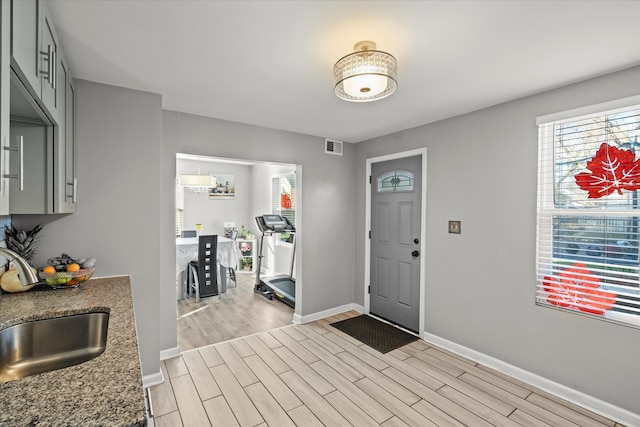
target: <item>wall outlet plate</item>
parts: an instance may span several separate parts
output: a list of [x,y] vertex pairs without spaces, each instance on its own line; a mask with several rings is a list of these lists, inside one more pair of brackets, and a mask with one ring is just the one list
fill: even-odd
[[448,223],[448,232],[450,233],[457,234],[461,234],[461,221],[451,220]]

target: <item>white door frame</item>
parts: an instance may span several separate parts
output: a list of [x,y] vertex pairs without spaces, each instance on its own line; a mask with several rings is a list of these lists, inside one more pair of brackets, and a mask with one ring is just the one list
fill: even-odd
[[[420,267],[419,328],[418,332],[420,337],[424,336],[426,280],[426,205],[427,183],[427,147],[381,156],[366,159],[366,183],[371,175],[371,164],[379,162],[420,155],[422,160],[422,183],[421,206]],[[365,231],[364,235],[365,243],[364,301],[364,310],[365,314],[370,314],[370,295],[368,291],[370,283],[370,260],[371,242],[369,236],[369,232],[371,228],[371,188],[372,184],[366,186],[366,200]]]

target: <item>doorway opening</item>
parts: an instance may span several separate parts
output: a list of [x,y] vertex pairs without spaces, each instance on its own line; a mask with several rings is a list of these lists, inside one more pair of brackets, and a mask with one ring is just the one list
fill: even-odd
[[[176,157],[176,263],[177,339],[179,350],[184,351],[292,324],[295,309],[277,300],[269,300],[254,292],[260,232],[255,218],[265,214],[285,215],[300,224],[301,200],[300,187],[301,165],[273,163],[178,153]],[[218,253],[218,294],[211,297],[203,298],[198,302],[186,295],[184,268],[188,263],[184,249],[178,245],[182,235],[194,233],[198,235],[215,234],[226,239],[234,238],[237,257],[230,258],[226,252]],[[290,267],[287,263],[292,249],[287,241],[274,238],[265,239],[262,275],[274,275]],[[209,177],[204,187],[181,185],[180,178],[185,175]],[[286,181],[287,197],[282,197],[282,182]],[[227,287],[221,286],[224,278]]]

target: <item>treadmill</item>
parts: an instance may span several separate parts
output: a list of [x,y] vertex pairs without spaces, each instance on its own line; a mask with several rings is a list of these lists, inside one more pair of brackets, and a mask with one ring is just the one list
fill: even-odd
[[[295,280],[293,277],[293,272],[296,246],[295,241],[295,228],[287,218],[276,214],[266,214],[261,216],[256,217],[257,224],[262,233],[259,244],[257,271],[254,291],[270,299],[275,298],[288,305],[295,308]],[[291,233],[292,242],[293,244],[290,270],[289,275],[279,275],[263,278],[261,276],[261,263],[263,256],[263,249],[264,237],[281,233]]]

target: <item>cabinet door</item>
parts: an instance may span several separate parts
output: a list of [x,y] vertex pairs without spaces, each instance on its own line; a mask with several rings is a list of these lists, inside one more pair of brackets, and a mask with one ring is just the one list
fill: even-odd
[[39,95],[41,90],[39,70],[40,56],[39,52],[40,38],[38,15],[39,5],[37,0],[11,0],[11,48],[12,66],[22,81],[30,90]]
[[76,93],[74,81],[69,74],[67,89],[67,103],[66,124],[67,134],[65,155],[66,155],[65,173],[66,179],[65,184],[66,202],[68,207],[67,212],[74,212],[75,208],[77,191],[76,166],[76,128],[75,124],[76,112],[75,95]]
[[[16,182],[12,182],[9,187],[10,193],[10,214],[38,214],[51,213],[52,209],[51,202],[49,195],[52,191],[50,174],[51,170],[49,159],[52,151],[50,146],[52,127],[24,122],[11,121],[10,138],[11,146],[16,148],[22,140],[23,156],[23,169],[22,174],[24,185],[24,189],[20,191]],[[19,161],[11,161],[10,174],[18,174],[18,168]]]
[[[52,19],[49,13],[45,2],[41,2],[42,26],[41,24],[42,36],[40,47],[40,68],[46,72],[40,72],[41,90],[41,99],[44,106],[48,111],[54,122],[59,122],[58,99],[58,82],[56,76],[58,69],[58,60],[59,48],[56,34]],[[59,89],[65,90],[64,86]]]
[[59,92],[58,103],[59,119],[55,132],[53,150],[53,171],[54,175],[53,188],[54,213],[74,213],[74,175],[75,171],[74,152],[74,104],[72,99],[75,92],[69,88],[71,80],[68,66],[64,56],[60,54],[58,63],[57,82]]
[[10,26],[10,6],[8,2],[2,1],[0,4],[0,97],[0,215],[9,215],[9,189],[10,179],[4,177],[4,175],[9,173],[9,151],[5,150],[9,145],[9,140],[10,88],[10,34],[9,30]]

